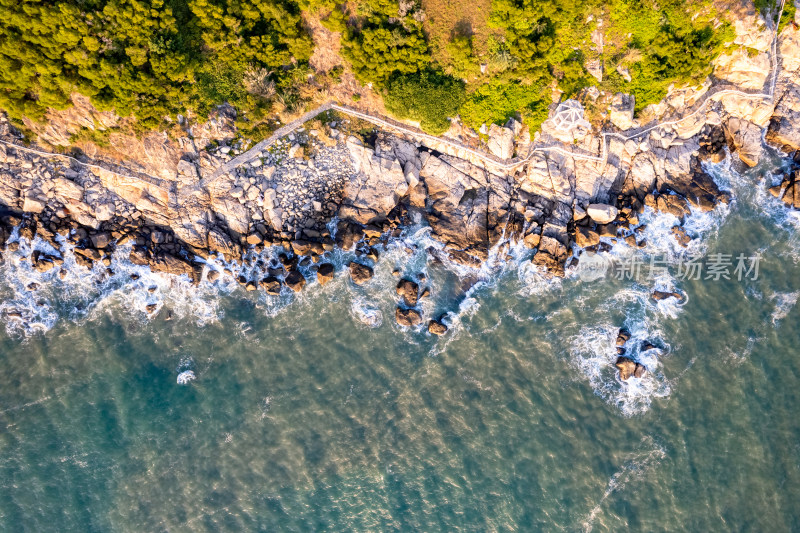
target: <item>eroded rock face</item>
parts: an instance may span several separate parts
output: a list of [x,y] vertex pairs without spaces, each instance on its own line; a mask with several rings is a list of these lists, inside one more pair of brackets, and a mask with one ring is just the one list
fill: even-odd
[[760,90],[764,87],[770,73],[771,65],[769,54],[764,50],[753,55],[743,48],[735,48],[731,53],[720,56],[715,62],[714,75],[718,78],[729,82],[743,89]]
[[346,185],[342,205],[340,211],[340,216],[365,224],[384,218],[397,204],[400,198],[405,195],[409,187],[405,173],[398,159],[392,156],[378,154],[373,150],[362,145],[356,139],[352,139],[347,141],[347,147],[354,167],[357,173]]
[[489,137],[487,147],[491,153],[503,159],[509,159],[513,156],[514,142],[514,132],[509,128],[499,126],[493,123],[489,129]]
[[751,167],[755,166],[758,162],[763,151],[761,139],[761,129],[756,125],[744,120],[736,118],[731,118],[724,124],[724,131],[730,150],[737,153],[740,159],[746,164]]
[[630,129],[633,125],[633,119],[635,104],[635,100],[634,96],[622,93],[618,93],[613,97],[609,118],[613,125],[622,130]]
[[[533,262],[559,275],[577,243],[578,247],[597,246],[601,237],[640,244],[630,230],[643,204],[683,219],[691,209],[708,210],[727,197],[703,170],[700,161],[720,161],[726,144],[748,165],[757,163],[761,155],[761,128],[769,124],[767,139],[788,151],[800,148],[800,98],[796,82],[800,59],[798,31],[789,28],[781,38],[782,69],[776,93],[775,109],[769,101],[727,93],[715,104],[681,122],[649,130],[633,139],[609,138],[606,164],[581,159],[557,150],[535,152],[530,160],[508,172],[485,162],[477,165],[466,151],[450,150],[434,141],[421,147],[416,140],[380,132],[367,141],[338,135],[336,147],[310,149],[296,136],[281,142],[284,150],[298,156],[277,161],[266,150],[254,155],[207,187],[183,187],[235,155],[238,149],[220,141],[216,161],[206,152],[182,156],[168,188],[102,171],[96,174],[23,154],[12,148],[0,147],[0,203],[15,212],[72,221],[87,232],[85,240],[100,256],[88,251],[80,260],[92,265],[120,238],[113,230],[123,228],[138,239],[131,226],[145,228],[139,248],[155,247],[144,259],[164,268],[188,273],[196,267],[187,258],[219,252],[229,259],[241,259],[243,251],[281,244],[294,255],[295,264],[274,275],[279,290],[281,278],[296,269],[298,258],[317,263],[335,244],[377,262],[373,250],[415,219],[429,223],[432,237],[445,245],[437,254],[469,266],[479,266],[501,239],[521,240],[529,247]],[[539,135],[546,145],[582,153],[601,154],[600,136],[590,131],[579,103],[567,100],[556,108],[576,113],[575,127],[560,128],[555,108]],[[511,120],[505,127],[492,126],[488,148],[501,159],[527,153],[531,137],[524,126]],[[615,94],[609,118],[621,130],[633,126],[633,98]],[[699,92],[673,90],[656,112],[679,112],[696,104]],[[773,193],[795,206],[794,178]],[[350,266],[351,276],[359,284],[371,278],[370,266]],[[333,277],[323,262],[316,272],[321,284]],[[691,239],[676,225],[675,238],[683,244]],[[335,216],[340,220],[336,233],[326,226]],[[222,116],[218,132],[222,137],[228,120]],[[728,72],[748,71],[744,61]],[[202,134],[211,141],[217,132],[212,128]],[[417,303],[409,291],[405,304]]]

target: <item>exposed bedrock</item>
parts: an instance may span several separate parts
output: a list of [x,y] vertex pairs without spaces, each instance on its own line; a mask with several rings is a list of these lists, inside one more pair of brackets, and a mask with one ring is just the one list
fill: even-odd
[[[346,118],[329,121],[319,130],[293,132],[268,151],[240,153],[220,138],[178,166],[174,180],[145,181],[0,144],[0,206],[17,221],[25,218],[48,241],[59,231],[76,243],[86,264],[102,261],[121,240],[133,243],[132,261],[163,271],[186,274],[197,279],[201,271],[195,258],[218,253],[229,259],[240,259],[246,251],[280,244],[288,258],[276,273],[265,269],[261,286],[301,288],[307,280],[295,274],[299,260],[317,263],[335,246],[355,251],[359,258],[349,267],[355,283],[366,283],[379,256],[379,246],[416,220],[424,220],[452,260],[477,268],[503,240],[523,242],[531,251],[532,261],[553,274],[562,274],[574,247],[599,247],[603,238],[623,240],[632,246],[644,246],[636,230],[641,210],[649,208],[676,215],[675,238],[684,245],[689,238],[678,224],[692,209],[707,210],[728,199],[704,170],[704,164],[722,161],[728,149],[745,165],[754,165],[763,157],[762,133],[775,147],[790,152],[800,149],[800,32],[789,27],[779,42],[782,57],[774,101],[727,93],[714,97],[695,114],[700,95],[677,91],[659,105],[686,119],[636,133],[638,125],[632,117],[633,101],[628,97],[614,96],[605,140],[579,120],[568,145],[550,134],[552,123],[542,130],[538,143],[554,149],[531,152],[528,160],[510,170],[489,163],[481,164],[465,153],[438,151],[413,139],[380,131],[364,138],[347,133]],[[489,147],[498,155],[527,154],[531,141],[528,130],[512,120],[505,127],[491,127]],[[794,173],[772,192],[792,206],[800,206]],[[327,283],[335,274],[327,264],[319,267],[317,280]],[[5,123],[0,123],[2,138],[19,143]],[[206,169],[226,169],[212,182]],[[410,288],[403,293],[408,305],[413,305]],[[5,243],[9,227],[6,223],[0,236]],[[238,166],[229,166],[235,153]]]

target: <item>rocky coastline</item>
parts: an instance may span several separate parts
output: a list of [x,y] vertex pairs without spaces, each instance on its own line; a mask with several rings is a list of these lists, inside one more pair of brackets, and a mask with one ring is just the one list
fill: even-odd
[[[704,161],[720,162],[729,152],[739,165],[756,166],[765,149],[764,140],[800,164],[800,31],[789,25],[776,44],[779,58],[772,99],[732,94],[711,97],[700,113],[675,121],[702,100],[709,87],[673,91],[652,113],[665,124],[623,141],[623,135],[605,138],[583,119],[564,126],[556,120],[564,105],[554,105],[551,117],[534,136],[517,121],[489,129],[485,146],[500,159],[527,154],[527,159],[511,170],[393,132],[365,129],[362,122],[334,112],[292,132],[256,155],[238,138],[224,109],[206,126],[187,132],[191,148],[177,163],[173,177],[149,181],[25,149],[14,130],[4,121],[0,128],[0,248],[5,248],[14,228],[30,240],[35,234],[59,250],[58,234],[71,242],[79,265],[90,268],[99,263],[109,267],[112,250],[125,243],[131,243],[130,261],[158,272],[189,276],[195,283],[214,282],[222,274],[234,275],[246,290],[278,294],[282,290],[300,291],[308,281],[297,266],[310,266],[321,285],[338,275],[328,257],[335,247],[356,253],[347,273],[355,284],[367,282],[385,244],[420,219],[431,227],[431,236],[442,244],[441,258],[478,268],[491,254],[519,241],[529,248],[532,262],[553,275],[562,275],[584,250],[602,249],[615,240],[643,248],[639,216],[646,207],[678,217],[673,233],[682,246],[691,239],[679,224],[693,210],[709,210],[730,199],[704,170]],[[442,320],[422,316],[415,306],[424,293],[414,280],[402,279],[398,286],[397,323],[414,328],[427,319],[429,332],[439,335],[447,330]],[[627,133],[641,126],[633,118],[635,102],[628,95],[587,95],[609,105],[605,131]],[[250,265],[249,276],[206,268],[204,259],[216,253],[229,260],[252,262],[250,250],[259,252],[275,246],[274,261]],[[794,170],[770,191],[794,208],[800,208],[800,191],[795,190],[800,171]],[[40,272],[60,268],[64,257],[35,251],[29,259]],[[729,83],[751,68],[746,56],[741,63],[726,62]],[[768,70],[755,75],[764,87],[773,83]],[[607,153],[602,161],[580,155]],[[235,158],[242,163],[224,171]]]

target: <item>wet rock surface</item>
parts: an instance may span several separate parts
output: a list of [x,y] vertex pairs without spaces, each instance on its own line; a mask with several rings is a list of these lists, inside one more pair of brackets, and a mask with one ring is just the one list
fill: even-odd
[[415,327],[422,323],[422,316],[420,312],[414,309],[406,309],[399,307],[396,308],[395,317],[397,323],[402,326],[407,327]]
[[[706,211],[730,199],[705,171],[702,163],[719,161],[728,147],[745,165],[755,164],[762,156],[761,134],[787,153],[800,148],[797,131],[800,94],[794,77],[800,66],[794,44],[800,42],[799,31],[789,28],[780,39],[782,60],[774,107],[750,99],[727,95],[684,120],[649,129],[634,139],[609,138],[605,141],[587,128],[570,132],[570,147],[543,131],[545,141],[566,151],[533,152],[529,160],[511,169],[476,163],[466,152],[440,151],[415,139],[378,131],[365,135],[347,129],[347,119],[331,114],[315,136],[301,128],[259,153],[249,153],[242,163],[211,181],[199,181],[245,152],[250,142],[233,140],[228,127],[205,129],[196,153],[180,160],[173,178],[158,183],[87,167],[65,159],[43,157],[12,146],[0,145],[0,206],[9,218],[0,231],[0,245],[5,244],[11,228],[26,220],[22,230],[56,244],[57,233],[74,242],[79,263],[87,267],[103,262],[122,243],[132,244],[131,261],[201,282],[204,258],[217,254],[237,262],[250,253],[276,245],[285,249],[286,263],[257,266],[242,285],[277,294],[282,286],[301,288],[306,281],[296,266],[317,263],[316,280],[323,285],[334,277],[327,255],[335,246],[357,254],[347,268],[354,283],[361,284],[372,278],[372,265],[380,261],[380,248],[418,219],[430,226],[430,236],[442,244],[441,256],[470,267],[479,267],[500,240],[521,241],[530,249],[531,262],[553,275],[563,275],[573,247],[593,249],[621,239],[634,247],[646,244],[636,231],[640,215],[646,208],[674,215],[678,221],[673,231],[677,242],[687,246],[691,238],[679,224],[694,210]],[[511,120],[506,126],[488,128],[490,151],[503,158],[528,153],[532,136],[522,124]],[[636,127],[631,97],[613,96],[611,121],[619,130]],[[796,190],[797,172],[792,171],[770,191],[791,207],[800,207],[800,191]],[[420,299],[418,284],[403,279],[397,293],[409,308]],[[676,93],[666,99],[678,115],[690,108],[691,98]],[[0,137],[14,143],[22,142],[4,118],[0,120]],[[607,161],[601,163],[566,153],[601,154],[601,142],[607,142]],[[58,267],[58,257],[39,256],[35,268],[45,270]],[[735,77],[735,66],[729,62],[723,67]]]

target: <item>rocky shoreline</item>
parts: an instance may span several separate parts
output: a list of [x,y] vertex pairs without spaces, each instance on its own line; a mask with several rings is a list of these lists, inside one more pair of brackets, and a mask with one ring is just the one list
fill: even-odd
[[[580,260],[580,252],[609,246],[601,237],[643,248],[639,216],[646,207],[675,215],[680,222],[693,210],[707,211],[730,199],[703,169],[703,162],[720,162],[729,150],[744,165],[755,166],[764,153],[762,137],[800,163],[800,31],[790,26],[779,39],[780,64],[773,103],[742,95],[725,95],[709,103],[701,114],[654,129],[633,141],[609,137],[606,161],[594,161],[574,154],[601,152],[602,137],[582,120],[563,128],[553,121],[564,104],[554,107],[550,118],[534,136],[516,121],[489,129],[487,147],[500,158],[529,152],[532,142],[564,149],[538,151],[512,172],[436,150],[413,139],[382,131],[364,131],[363,124],[332,112],[307,129],[300,129],[211,182],[201,180],[246,150],[221,113],[212,129],[192,136],[193,151],[178,162],[174,178],[162,184],[139,180],[62,159],[45,157],[14,146],[20,142],[8,124],[0,124],[2,139],[12,144],[0,145],[0,248],[4,248],[13,228],[20,226],[20,235],[30,238],[37,235],[58,249],[57,233],[72,241],[79,264],[90,268],[98,262],[108,266],[113,249],[126,242],[132,243],[131,261],[159,272],[187,276],[197,283],[216,280],[220,272],[204,270],[203,259],[218,253],[228,260],[253,261],[247,251],[280,246],[273,263],[251,265],[255,274],[238,280],[247,289],[276,294],[285,288],[299,292],[307,282],[297,265],[312,266],[321,285],[337,274],[327,256],[336,247],[357,254],[348,269],[354,284],[369,280],[382,247],[417,221],[424,221],[451,261],[478,268],[493,250],[521,241],[531,250],[531,261],[553,275],[563,275],[566,267]],[[419,288],[414,280],[400,280],[396,321],[411,328],[424,322],[416,307]],[[607,129],[621,132],[635,127],[633,98],[618,94],[610,101]],[[674,91],[662,104],[662,114],[691,107],[705,92],[701,90]],[[770,191],[794,207],[800,207],[796,170]],[[35,252],[30,259],[39,271],[60,267],[63,257]],[[677,223],[672,233],[682,246],[691,239]],[[438,319],[428,322],[431,333],[443,334],[447,327]]]

